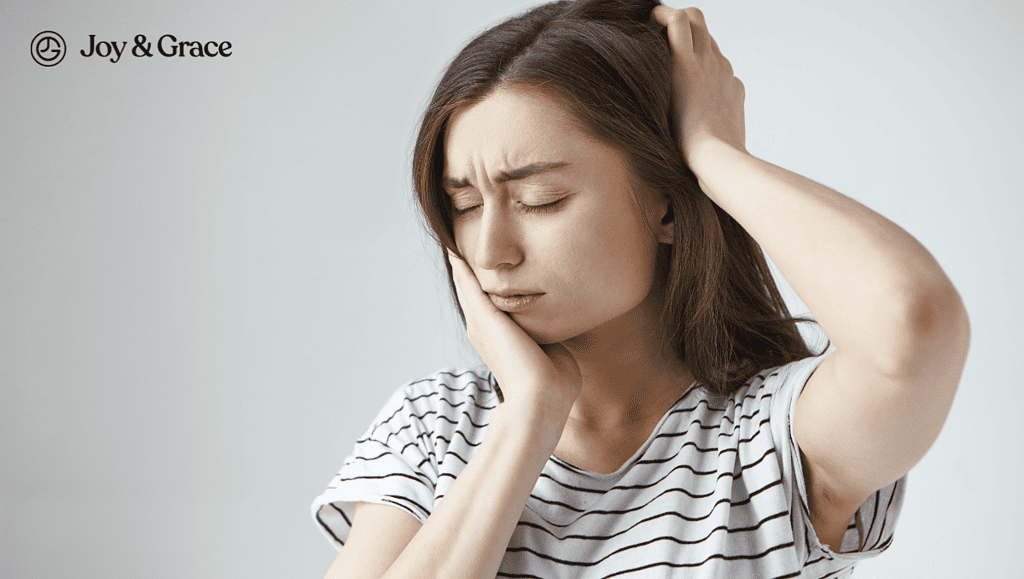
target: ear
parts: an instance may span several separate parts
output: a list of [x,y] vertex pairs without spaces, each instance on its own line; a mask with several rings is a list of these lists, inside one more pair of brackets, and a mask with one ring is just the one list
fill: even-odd
[[661,220],[657,228],[657,241],[660,243],[673,244],[675,227],[674,218],[674,210],[671,202],[666,199],[663,203],[662,207],[660,207],[662,216]]

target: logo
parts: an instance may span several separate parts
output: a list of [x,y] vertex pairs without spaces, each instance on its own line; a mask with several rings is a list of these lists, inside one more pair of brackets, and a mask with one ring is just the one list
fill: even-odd
[[31,53],[34,60],[43,67],[51,67],[60,63],[63,59],[67,51],[65,41],[61,35],[53,31],[44,31],[36,35],[31,42]]

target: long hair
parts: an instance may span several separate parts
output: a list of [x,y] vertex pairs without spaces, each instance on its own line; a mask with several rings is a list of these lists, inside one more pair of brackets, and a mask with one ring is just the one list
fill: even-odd
[[[583,131],[625,154],[633,179],[649,192],[666,195],[675,224],[674,243],[660,246],[665,264],[665,303],[661,321],[663,337],[704,388],[722,394],[734,391],[761,370],[812,356],[797,327],[778,290],[759,245],[734,219],[714,204],[700,189],[696,178],[684,160],[672,118],[671,50],[665,34],[649,22],[657,1],[599,0],[563,0],[540,5],[489,29],[474,38],[449,64],[424,114],[415,145],[412,169],[417,199],[433,236],[442,248],[458,252],[454,241],[452,205],[442,186],[445,136],[451,117],[486,98],[499,87],[516,87],[540,92],[565,106]],[[456,297],[450,262],[445,258],[453,302],[464,322],[465,317]]]

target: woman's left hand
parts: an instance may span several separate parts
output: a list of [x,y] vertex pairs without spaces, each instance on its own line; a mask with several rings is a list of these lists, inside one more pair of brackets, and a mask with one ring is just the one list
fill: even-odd
[[710,36],[702,13],[698,8],[674,9],[664,6],[658,6],[653,9],[652,18],[667,29],[667,34],[673,57],[672,64],[674,120],[678,125],[683,155],[689,165],[693,166],[693,158],[708,140],[720,140],[745,153],[744,87],[741,81],[733,75],[731,64],[721,53],[715,40]]

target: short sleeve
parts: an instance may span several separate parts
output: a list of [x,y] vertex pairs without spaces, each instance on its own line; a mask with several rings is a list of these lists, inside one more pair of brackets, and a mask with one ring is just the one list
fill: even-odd
[[849,523],[838,554],[819,541],[810,519],[806,483],[804,479],[801,456],[795,437],[792,420],[798,398],[809,378],[830,352],[820,356],[807,358],[779,368],[765,381],[765,387],[772,393],[770,422],[783,474],[783,483],[790,501],[795,546],[801,559],[805,562],[805,576],[825,576],[827,572],[819,574],[811,572],[811,568],[818,567],[838,570],[851,568],[858,561],[878,555],[889,547],[902,506],[907,475],[872,494],[861,506]]
[[394,505],[408,512],[423,524],[433,508],[436,482],[436,465],[430,437],[436,412],[424,407],[424,399],[429,396],[417,392],[413,383],[402,387],[390,398],[366,432],[357,440],[352,451],[325,491],[315,499],[311,507],[313,516],[328,539],[339,548],[343,545],[350,531],[356,502],[364,502]]

